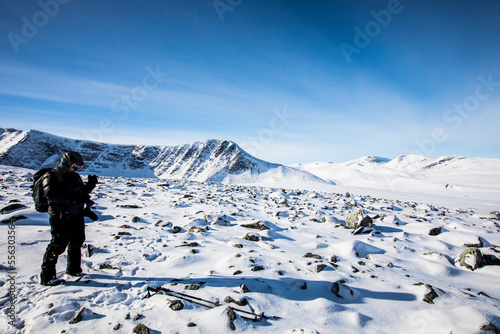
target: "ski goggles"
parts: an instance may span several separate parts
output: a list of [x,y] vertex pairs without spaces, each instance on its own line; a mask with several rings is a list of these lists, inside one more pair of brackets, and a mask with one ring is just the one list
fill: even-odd
[[70,167],[76,170],[80,170],[83,166],[83,163],[82,165],[76,164],[72,164]]

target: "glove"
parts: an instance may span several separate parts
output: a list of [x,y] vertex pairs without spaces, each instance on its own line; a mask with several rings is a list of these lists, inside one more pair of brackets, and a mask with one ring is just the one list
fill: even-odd
[[95,175],[89,175],[88,178],[88,180],[85,186],[88,193],[90,193],[95,187],[98,182],[97,176]]
[[83,214],[85,217],[89,217],[91,220],[96,221],[99,219],[97,215],[92,211],[91,210],[91,206],[95,203],[91,200],[90,199],[88,203],[87,201],[85,208],[83,212]]
[[89,209],[91,208],[87,206],[84,210],[83,214],[85,217],[89,217],[92,221],[98,221],[99,218],[98,217],[94,212]]

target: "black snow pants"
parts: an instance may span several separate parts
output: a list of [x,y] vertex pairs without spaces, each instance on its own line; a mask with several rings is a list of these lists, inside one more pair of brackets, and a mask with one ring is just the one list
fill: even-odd
[[56,264],[59,256],[67,249],[67,273],[73,274],[82,272],[81,265],[81,248],[85,239],[85,224],[83,215],[68,215],[61,218],[50,215],[50,222],[52,238],[46,249],[43,259],[41,275],[41,281],[47,281],[56,277]]

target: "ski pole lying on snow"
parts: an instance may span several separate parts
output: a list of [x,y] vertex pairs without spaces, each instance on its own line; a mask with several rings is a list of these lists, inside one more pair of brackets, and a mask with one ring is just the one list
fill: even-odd
[[[182,293],[162,287],[158,287],[154,288],[148,286],[147,289],[148,293],[142,299],[150,298],[155,294],[162,293],[174,297],[205,307],[210,308],[214,308],[222,305],[218,301],[214,302],[197,297]],[[264,319],[278,320],[281,317],[273,316],[270,317],[263,314],[265,313],[258,314],[244,310],[236,308],[230,307],[236,312],[237,312],[253,316],[255,318],[251,318],[240,315],[242,319],[254,321],[261,321]],[[150,293],[153,292],[153,294]]]

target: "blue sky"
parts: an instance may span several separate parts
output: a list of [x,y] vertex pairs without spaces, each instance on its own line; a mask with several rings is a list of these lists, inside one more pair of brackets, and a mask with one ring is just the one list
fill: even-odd
[[16,0],[0,2],[0,127],[40,130],[63,136],[114,143],[172,145],[213,138],[233,140],[256,157],[278,163],[325,161],[341,162],[367,155],[393,158],[400,154],[416,153],[436,157],[444,155],[463,155],[473,157],[500,157],[500,26],[498,1],[431,0],[347,1],[180,0],[148,1]]

